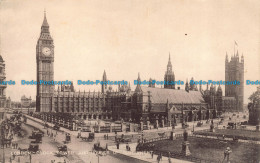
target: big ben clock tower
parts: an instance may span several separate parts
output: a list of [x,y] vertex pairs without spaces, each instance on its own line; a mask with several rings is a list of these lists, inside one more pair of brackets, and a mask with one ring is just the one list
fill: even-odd
[[36,50],[37,73],[37,82],[38,82],[37,86],[36,107],[36,111],[39,112],[50,112],[51,110],[51,96],[53,95],[54,89],[54,85],[51,85],[39,84],[40,81],[53,81],[54,79],[54,47],[53,40],[50,34],[49,29],[49,25],[47,21],[46,14],[44,11],[44,18],[43,23],[41,27],[41,31],[40,36],[37,43]]

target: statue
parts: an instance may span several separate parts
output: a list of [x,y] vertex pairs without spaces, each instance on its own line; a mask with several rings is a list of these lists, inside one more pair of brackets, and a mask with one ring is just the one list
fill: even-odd
[[183,133],[184,140],[182,144],[182,154],[186,156],[187,156],[191,155],[189,148],[188,135],[188,133],[185,129]]
[[187,141],[188,139],[188,133],[185,129],[184,131],[183,136],[184,137],[184,141]]

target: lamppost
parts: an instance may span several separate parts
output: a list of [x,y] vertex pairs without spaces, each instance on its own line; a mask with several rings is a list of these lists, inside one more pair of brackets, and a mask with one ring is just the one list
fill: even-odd
[[5,129],[5,123],[3,122],[5,122],[4,120],[1,124],[1,129],[0,127],[1,131],[1,143],[3,147],[3,163],[5,163],[5,134],[6,136]]
[[30,163],[32,163],[32,158],[31,153],[29,153],[29,157]]
[[142,138],[142,143],[144,143],[143,138],[144,134],[142,130],[142,136],[141,134]]

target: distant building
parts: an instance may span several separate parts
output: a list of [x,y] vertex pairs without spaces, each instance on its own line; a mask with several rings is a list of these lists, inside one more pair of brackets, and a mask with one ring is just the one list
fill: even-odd
[[[2,108],[6,107],[6,91],[5,93],[7,86],[8,85],[0,84],[0,108]],[[1,83],[6,80],[5,67],[5,62],[0,54],[0,79]]]
[[24,95],[21,97],[21,107],[24,108],[29,108],[31,105],[32,100],[31,95],[29,98]]
[[12,108],[12,104],[11,106],[12,102],[10,97],[9,96],[6,100],[6,108]]

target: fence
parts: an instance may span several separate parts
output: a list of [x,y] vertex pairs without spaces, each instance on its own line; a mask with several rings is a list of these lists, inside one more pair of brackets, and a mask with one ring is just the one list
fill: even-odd
[[[223,137],[223,134],[225,138],[229,138],[232,139],[234,138],[242,140],[255,141],[260,141],[260,137],[252,137],[246,136],[236,135],[228,134],[224,133],[226,134],[221,133],[209,132],[208,128],[207,130],[203,130],[194,132],[193,134],[196,135],[201,135],[207,137],[217,137],[215,138]],[[228,130],[226,129],[217,129],[220,130]],[[254,131],[248,130],[248,131],[252,132],[256,132]]]

